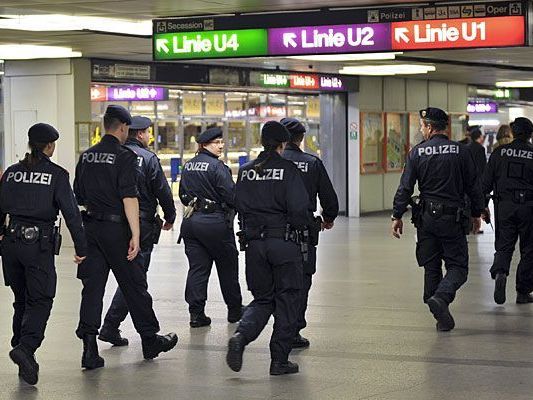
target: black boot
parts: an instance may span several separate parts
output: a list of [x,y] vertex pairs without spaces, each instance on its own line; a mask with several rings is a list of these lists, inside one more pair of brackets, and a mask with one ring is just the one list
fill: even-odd
[[120,334],[121,331],[117,329],[112,329],[104,327],[101,328],[100,333],[98,337],[99,340],[106,342],[118,347],[128,346],[129,342],[127,338],[123,338]]
[[98,347],[96,340],[96,335],[88,334],[83,337],[83,352],[81,364],[82,368],[91,369],[95,369],[100,368],[104,366],[104,359],[99,356]]
[[507,277],[505,273],[498,273],[495,278],[494,300],[498,304],[504,304],[506,300],[506,281]]
[[428,299],[427,303],[431,312],[434,316],[437,321],[437,330],[442,331],[449,331],[455,328],[455,324],[454,319],[449,311],[448,306],[445,301],[438,297],[433,296]]
[[190,327],[195,328],[201,327],[208,326],[211,324],[211,319],[205,315],[203,311],[199,313],[191,313],[190,316]]
[[19,376],[26,382],[31,385],[37,384],[38,380],[39,366],[35,359],[34,355],[23,346],[19,344],[14,348],[10,351],[9,355],[11,359],[14,363],[18,365],[19,369]]
[[144,359],[149,360],[156,358],[162,352],[167,352],[176,346],[178,340],[178,336],[173,332],[166,335],[156,335],[152,337],[142,339],[142,347]]
[[531,293],[521,293],[517,292],[516,303],[519,304],[524,304],[533,303],[533,295],[532,297]]
[[236,332],[230,339],[228,343],[228,347],[226,359],[227,364],[233,371],[238,372],[242,369],[242,360],[244,349],[246,345],[246,340],[244,336],[240,333]]
[[227,319],[229,323],[237,323],[241,318],[243,314],[244,307],[243,306],[239,306],[237,307],[233,307],[228,309],[228,312]]
[[294,337],[292,342],[291,346],[293,349],[298,348],[307,348],[311,345],[310,344],[309,340],[303,337],[299,334],[298,335]]
[[298,373],[299,371],[299,365],[290,361],[283,362],[271,360],[270,371],[270,375],[281,375]]

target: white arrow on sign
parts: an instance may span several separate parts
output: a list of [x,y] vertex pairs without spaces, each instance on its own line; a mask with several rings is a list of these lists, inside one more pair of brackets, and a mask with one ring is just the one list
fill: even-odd
[[168,39],[161,38],[157,38],[159,39],[156,39],[156,50],[157,52],[161,52],[163,51],[168,54],[169,52],[168,43]]
[[151,98],[155,98],[157,96],[157,92],[156,89],[152,88],[150,89],[150,93],[149,93]]
[[290,45],[292,48],[296,48],[297,46],[297,44],[295,40],[297,36],[295,33],[289,32],[283,34],[283,43],[284,47],[288,48]]
[[395,37],[395,41],[398,42],[404,41],[405,43],[409,43],[410,41],[409,36],[408,38],[407,33],[409,33],[409,29],[405,27],[401,27],[399,28],[395,28],[395,32],[394,37]]

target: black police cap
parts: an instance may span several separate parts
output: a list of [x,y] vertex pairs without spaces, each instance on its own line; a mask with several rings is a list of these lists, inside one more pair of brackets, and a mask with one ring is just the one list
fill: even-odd
[[291,138],[295,135],[301,134],[305,134],[306,130],[304,126],[300,121],[295,118],[284,118],[282,119],[281,119],[280,123],[285,126],[288,131]]
[[143,116],[132,116],[131,121],[130,130],[144,130],[148,128],[152,125],[152,123],[151,119]]
[[531,120],[527,118],[523,117],[518,117],[510,124],[513,134],[529,134],[533,133],[533,124]]
[[275,121],[269,121],[265,123],[262,129],[261,136],[262,138],[267,139],[273,140],[280,143],[288,142],[290,137],[289,133],[287,129],[284,125],[279,122]]
[[420,117],[423,119],[436,122],[448,122],[448,115],[441,109],[432,107],[428,107],[428,108],[421,110],[420,111]]
[[48,124],[44,123],[37,123],[30,127],[28,131],[28,137],[30,142],[35,143],[48,143],[56,141],[59,137],[58,131],[52,126]]
[[209,142],[215,139],[223,136],[223,132],[221,128],[219,127],[213,127],[206,130],[197,137],[196,142],[199,144],[204,144]]
[[122,106],[118,105],[109,105],[106,110],[104,117],[116,118],[117,119],[123,123],[127,123],[126,124],[131,126],[132,120],[131,116],[128,110]]

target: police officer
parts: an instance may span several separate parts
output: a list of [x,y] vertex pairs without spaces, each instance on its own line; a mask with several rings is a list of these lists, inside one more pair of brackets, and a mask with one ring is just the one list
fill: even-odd
[[[149,118],[141,116],[134,116],[128,134],[128,138],[125,145],[137,154],[137,161],[140,219],[140,250],[137,257],[137,262],[142,266],[144,273],[148,272],[153,246],[158,240],[161,230],[171,230],[176,216],[176,211],[171,190],[169,186],[157,156],[148,149],[150,138],[150,129],[152,122]],[[121,323],[126,317],[128,313],[127,303],[121,290],[118,287],[106,316],[98,338],[103,341],[108,342],[116,346],[123,346],[128,345],[128,340],[121,337],[119,327]],[[156,218],[156,209],[158,204],[162,207],[165,221],[163,224],[159,217]]]
[[168,351],[176,345],[178,339],[174,332],[165,336],[157,335],[159,324],[152,307],[152,299],[147,290],[146,276],[142,257],[138,257],[140,237],[137,179],[137,154],[123,145],[127,138],[128,128],[132,123],[130,114],[125,108],[115,105],[109,105],[104,116],[104,128],[106,132],[100,143],[81,154],[76,170],[74,189],[79,204],[85,206],[84,219],[88,244],[88,259],[78,267],[78,278],[82,280],[83,286],[79,324],[75,334],[83,341],[84,347],[81,367],[89,369],[103,367],[105,361],[99,356],[96,340],[101,323],[102,302],[109,271],[111,269],[124,296],[135,327],[142,339],[143,355],[145,359],[152,359],[158,356],[160,352]]
[[494,301],[498,304],[506,303],[506,280],[510,269],[510,265],[517,240],[520,238],[520,252],[521,256],[516,275],[516,304],[533,303],[533,297],[530,293],[533,289],[533,146],[530,141],[533,130],[533,123],[527,118],[519,117],[510,125],[515,138],[513,142],[499,147],[492,153],[483,178],[482,188],[487,197],[492,191],[495,204],[496,230],[495,250],[494,261],[490,271],[492,277],[495,281]]
[[223,297],[228,309],[227,320],[231,323],[239,322],[242,314],[242,299],[238,276],[238,254],[233,227],[235,187],[230,170],[220,159],[224,146],[222,129],[213,126],[204,132],[197,139],[199,149],[196,156],[184,165],[180,183],[179,194],[182,203],[187,206],[182,223],[180,236],[184,239],[186,255],[189,261],[189,269],[186,285],[185,298],[189,306],[190,318],[190,326],[194,328],[210,325],[211,319],[205,315],[205,305],[207,298],[207,288],[213,262],[215,262]]
[[235,334],[228,342],[227,363],[233,371],[240,371],[245,346],[256,339],[265,327],[271,315],[274,315],[274,325],[270,345],[271,360],[270,375],[278,375],[298,373],[298,365],[288,360],[293,340],[298,330],[297,326],[300,309],[300,294],[303,284],[303,269],[302,265],[306,242],[305,231],[309,222],[309,198],[301,174],[294,163],[281,157],[284,145],[289,139],[289,133],[280,122],[268,121],[262,129],[261,138],[264,151],[260,153],[257,159],[242,166],[239,171],[236,190],[236,203],[242,230],[239,234],[241,245],[246,247],[246,275],[248,287],[255,299],[246,308]]
[[[39,367],[33,355],[41,345],[55,295],[57,279],[54,262],[54,254],[59,254],[60,241],[59,228],[53,227],[60,209],[65,219],[74,242],[75,250],[74,262],[78,264],[85,259],[87,248],[81,217],[70,185],[68,172],[50,160],[55,150],[55,142],[59,137],[57,130],[49,124],[39,123],[32,126],[28,131],[30,151],[23,160],[7,169],[2,178],[0,192],[0,235],[5,283],[10,286],[14,294],[13,336],[10,342],[13,348],[9,354],[11,358],[19,367],[19,376],[28,383],[34,385],[38,380]],[[9,215],[9,224],[5,230],[6,213]]]
[[[307,326],[305,316],[309,292],[312,282],[312,276],[316,271],[316,248],[319,237],[319,232],[325,229],[331,229],[334,225],[334,221],[338,214],[339,207],[337,196],[322,161],[317,157],[304,152],[300,149],[306,130],[302,123],[294,118],[284,118],[280,122],[287,128],[290,138],[282,154],[284,158],[294,162],[301,172],[309,197],[309,241],[307,261],[303,265],[303,287],[301,295],[300,311],[298,321],[298,332]],[[297,333],[292,344],[292,348],[305,348],[310,346],[309,340]],[[321,217],[315,217],[314,213],[317,209],[317,194],[323,211]]]
[[[470,222],[464,208],[465,193],[470,198],[473,228],[476,233],[480,228],[480,214],[484,209],[484,203],[471,152],[463,145],[449,140],[446,131],[448,123],[448,115],[440,109],[431,107],[420,111],[420,127],[425,140],[410,151],[400,184],[394,199],[392,221],[392,234],[399,239],[403,231],[402,217],[411,199],[416,181],[420,191],[420,203],[413,203],[413,221],[417,229],[417,241],[416,256],[419,265],[425,267],[424,301],[437,321],[437,331],[448,331],[454,328],[455,323],[448,307],[455,297],[457,290],[466,282],[468,273],[468,250],[466,236]],[[442,259],[445,263],[446,275],[442,276]]]

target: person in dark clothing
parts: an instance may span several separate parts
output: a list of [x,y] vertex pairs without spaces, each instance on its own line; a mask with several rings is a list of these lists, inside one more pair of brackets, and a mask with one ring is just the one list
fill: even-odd
[[[484,209],[484,201],[471,152],[465,146],[450,140],[445,132],[448,122],[448,116],[444,111],[431,107],[420,111],[421,130],[426,140],[410,151],[400,184],[394,199],[392,221],[392,234],[399,239],[403,231],[403,223],[401,218],[412,201],[411,197],[416,183],[420,191],[420,204],[415,204],[413,210],[413,221],[417,230],[416,256],[419,265],[425,268],[424,294],[423,299],[437,321],[437,331],[449,331],[456,326],[448,307],[454,299],[457,291],[467,281],[468,269],[468,250],[466,236],[470,222],[464,211],[465,194],[470,198],[473,229],[476,233],[480,227],[480,216]],[[442,263],[444,259],[447,274],[442,275]]]
[[493,264],[490,270],[491,275],[495,282],[494,299],[497,304],[504,304],[506,300],[506,280],[509,273],[511,261],[517,240],[520,238],[520,256],[516,277],[516,304],[533,303],[533,297],[531,293],[533,289],[533,146],[530,142],[533,130],[533,124],[528,118],[519,117],[511,125],[514,138],[512,143],[499,146],[491,155],[482,180],[482,189],[489,203],[489,193],[493,193],[496,229],[495,252]]
[[190,319],[190,326],[194,328],[210,325],[211,319],[205,315],[205,306],[207,298],[207,288],[213,262],[216,266],[223,297],[228,309],[227,320],[231,323],[239,322],[242,314],[242,298],[238,275],[238,257],[233,226],[234,220],[235,185],[229,168],[220,159],[224,146],[222,129],[216,127],[208,129],[198,137],[199,150],[196,156],[184,165],[179,192],[180,199],[187,208],[182,222],[180,237],[184,239],[186,255],[189,261],[189,271],[186,284],[185,299],[189,305]]
[[269,121],[262,128],[261,139],[264,151],[260,153],[257,159],[242,166],[239,171],[236,188],[236,204],[242,229],[239,233],[241,248],[245,247],[246,257],[246,280],[254,299],[246,308],[237,330],[229,341],[226,362],[233,371],[241,371],[243,354],[245,346],[256,339],[269,321],[270,317],[274,314],[274,326],[270,344],[271,362],[270,375],[279,375],[297,373],[299,369],[297,364],[288,360],[294,338],[298,330],[298,320],[300,312],[300,295],[303,285],[303,261],[306,243],[306,229],[309,222],[309,198],[301,174],[293,162],[281,157],[284,145],[289,139],[289,133],[283,125],[274,121]]
[[[57,277],[55,267],[54,254],[59,254],[60,240],[59,229],[54,226],[59,210],[63,214],[74,242],[75,250],[74,262],[78,264],[84,260],[87,254],[87,246],[81,216],[70,185],[68,172],[50,160],[55,150],[55,142],[59,137],[59,132],[49,124],[39,123],[32,126],[28,131],[30,152],[20,162],[9,167],[3,175],[0,184],[0,243],[3,272],[6,285],[11,287],[14,295],[13,336],[10,343],[13,348],[9,354],[11,358],[19,367],[19,375],[26,382],[33,385],[38,381],[39,366],[36,361],[34,355],[44,339],[45,330],[56,292]],[[9,215],[9,224],[5,227],[6,215]]]
[[[307,260],[303,265],[304,277],[298,324],[298,332],[292,343],[292,348],[308,348],[311,342],[299,333],[307,324],[305,317],[309,293],[312,283],[312,277],[316,270],[316,248],[321,230],[333,228],[339,209],[338,199],[327,172],[321,160],[317,157],[302,151],[300,147],[306,132],[305,128],[301,122],[294,118],[285,118],[280,121],[288,130],[290,139],[281,156],[295,163],[302,175],[309,198],[309,235],[310,239]],[[322,211],[321,217],[315,217],[314,214],[317,210],[317,195],[320,200]]]
[[158,335],[159,323],[152,307],[152,298],[148,292],[144,262],[138,255],[140,248],[140,222],[137,181],[137,155],[124,144],[132,121],[129,112],[121,106],[109,105],[104,116],[104,128],[106,132],[101,142],[82,153],[76,168],[76,175],[74,189],[78,203],[87,209],[83,214],[88,243],[88,259],[79,266],[77,275],[83,284],[79,323],[76,334],[83,342],[82,368],[91,369],[104,367],[104,359],[99,356],[96,338],[100,329],[104,293],[109,271],[112,271],[124,296],[135,327],[141,338],[144,359],[155,359],[160,353],[171,350],[178,342],[177,334]]
[[[161,230],[171,230],[176,217],[176,210],[171,190],[157,156],[148,149],[150,138],[150,133],[149,129],[152,125],[152,121],[148,118],[140,116],[135,116],[129,129],[128,136],[125,146],[132,150],[137,156],[137,165],[139,198],[140,232],[140,249],[136,260],[142,267],[145,274],[148,272],[153,248],[158,240]],[[128,345],[128,339],[121,337],[119,328],[121,323],[126,317],[129,311],[123,293],[118,287],[105,318],[98,339],[110,343],[116,346],[123,346]],[[164,215],[164,224],[156,213],[158,204],[162,208]]]
[[479,128],[471,129],[470,136],[471,140],[467,146],[471,152],[473,157],[479,179],[482,177],[487,163],[486,150],[483,144],[485,140],[485,136]]

